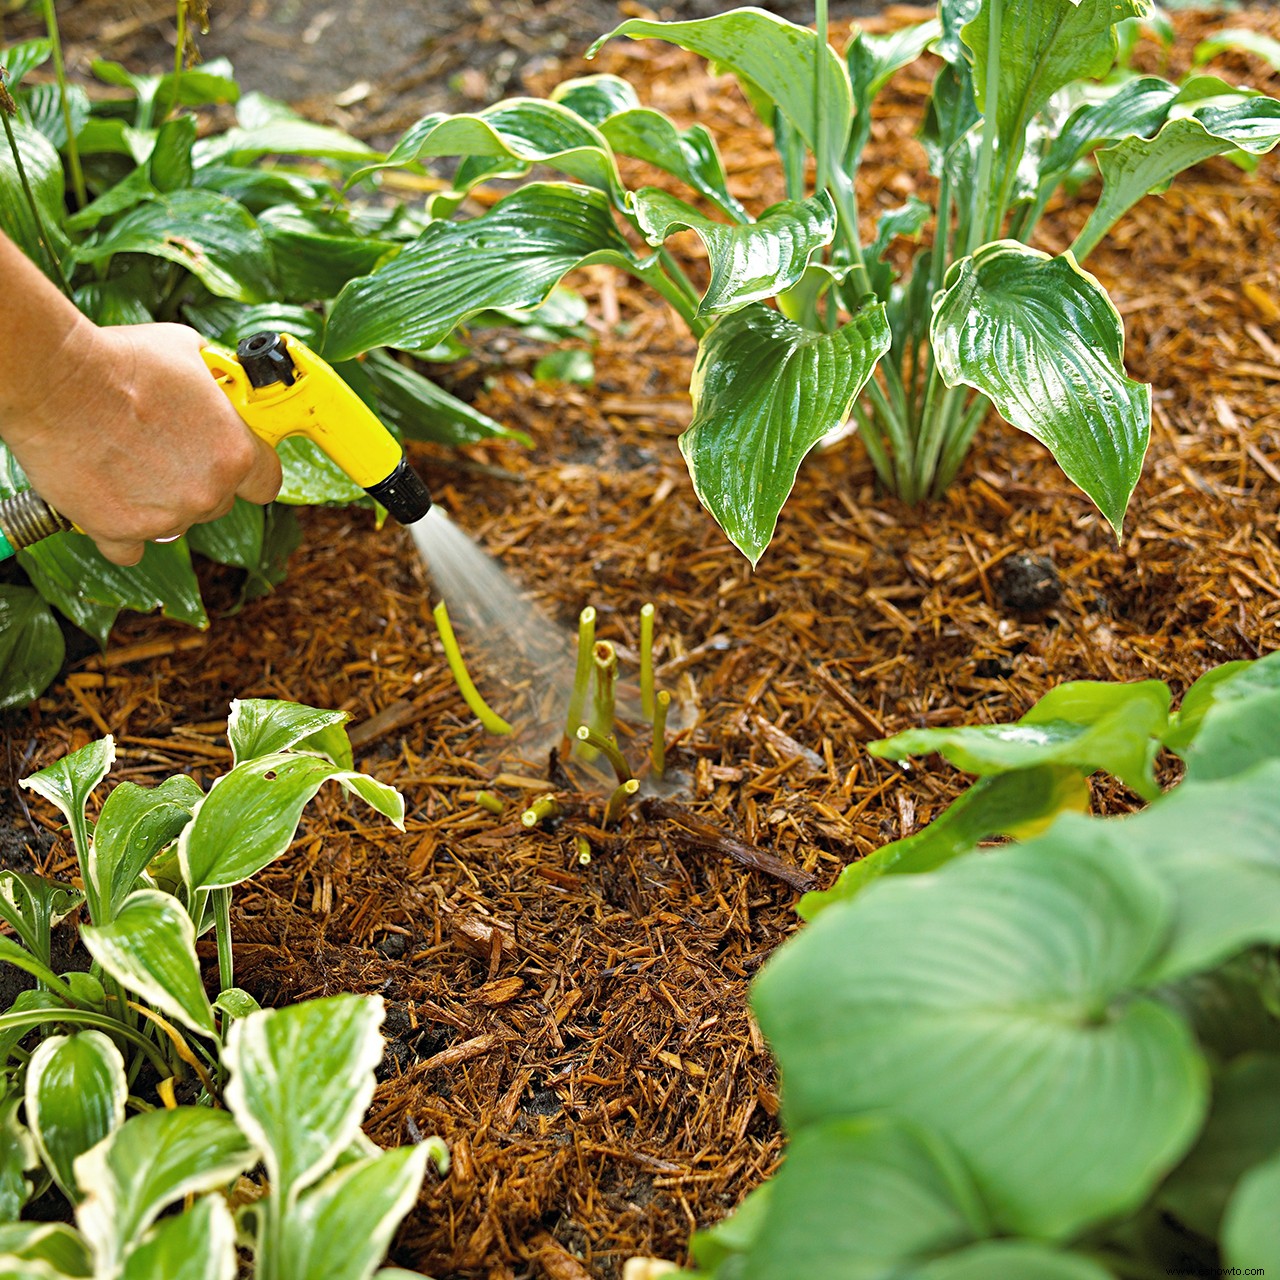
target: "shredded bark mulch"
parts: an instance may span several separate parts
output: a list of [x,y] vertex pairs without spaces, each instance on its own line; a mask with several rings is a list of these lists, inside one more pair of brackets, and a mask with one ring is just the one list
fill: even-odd
[[[947,499],[916,511],[881,493],[854,439],[809,458],[760,568],[753,573],[695,502],[674,440],[687,421],[692,341],[660,302],[601,269],[571,279],[592,303],[596,386],[545,387],[530,372],[546,348],[516,331],[485,331],[443,381],[537,442],[418,453],[439,500],[561,627],[567,655],[578,610],[595,605],[601,634],[634,655],[641,603],[658,605],[658,683],[680,697],[687,723],[668,753],[683,788],[600,831],[606,787],[570,789],[544,750],[497,754],[452,687],[431,620],[428,585],[405,532],[373,529],[365,511],[312,511],[287,584],[201,635],[154,618],[123,619],[107,654],[86,659],[6,733],[8,781],[109,730],[121,746],[116,777],[149,782],[183,769],[207,783],[229,764],[223,722],[232,696],[282,697],[352,712],[358,763],[407,794],[407,834],[323,793],[286,858],[235,892],[236,979],[266,1004],[352,990],[387,999],[389,1048],[367,1128],[386,1145],[440,1132],[454,1148],[453,1172],[429,1185],[398,1237],[393,1258],[444,1280],[615,1279],[631,1254],[682,1258],[691,1229],[722,1217],[780,1158],[777,1079],[746,1006],[750,977],[795,927],[797,884],[830,882],[845,863],[930,821],[964,788],[965,779],[936,760],[903,769],[870,758],[865,742],[903,727],[1010,720],[1060,680],[1163,678],[1179,692],[1210,666],[1275,648],[1280,604],[1280,169],[1268,158],[1253,175],[1213,160],[1128,217],[1090,262],[1125,316],[1131,373],[1155,384],[1152,446],[1119,548],[1102,519],[1035,442],[992,418]],[[645,44],[592,64],[634,78],[647,102],[709,125],[723,143],[735,190],[756,209],[780,196],[766,137],[735,93],[680,53]],[[860,194],[867,219],[928,182],[914,131],[931,68],[920,62],[881,100]],[[40,868],[69,876],[69,844],[43,806],[24,814],[8,804]],[[567,814],[554,829],[525,830],[518,817],[532,795],[561,792]],[[478,662],[479,681],[500,711],[520,700],[513,669]],[[1053,212],[1040,245],[1064,249],[1088,208],[1073,202]],[[1214,69],[1275,94],[1280,84],[1257,59],[1226,57]],[[1224,19],[1181,14],[1173,72],[1185,70],[1192,44]],[[237,585],[228,570],[204,569],[210,601],[230,608]],[[1097,807],[1115,813],[1138,803],[1122,787],[1097,780]],[[1280,35],[1276,14],[1255,8],[1228,20]],[[482,787],[504,798],[500,817],[475,805]],[[753,870],[740,845],[778,860]]]

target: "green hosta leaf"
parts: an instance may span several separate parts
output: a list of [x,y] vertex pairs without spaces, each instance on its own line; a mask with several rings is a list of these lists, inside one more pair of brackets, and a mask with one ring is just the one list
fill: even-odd
[[1208,1121],[1195,1147],[1158,1192],[1160,1210],[1174,1214],[1183,1223],[1208,1239],[1217,1239],[1224,1209],[1241,1178],[1252,1168],[1280,1152],[1280,1054],[1250,1054],[1232,1063],[1215,1083],[1213,1103]]
[[1175,929],[1160,969],[1165,978],[1206,969],[1254,943],[1280,943],[1280,808],[1274,801],[1280,781],[1280,761],[1271,761],[1237,777],[1211,782],[1186,781],[1148,809],[1113,826],[1113,839],[1147,860],[1176,893]]
[[1065,473],[1096,503],[1119,537],[1124,512],[1140,474],[1150,429],[1150,387],[1127,378],[1123,362],[1123,331],[1119,314],[1096,279],[1080,268],[1070,253],[1055,258],[1014,241],[1002,241],[987,245],[948,268],[944,290],[934,301],[931,340],[946,385],[970,385],[990,398],[1008,422],[1046,444]]
[[61,1223],[12,1222],[0,1226],[0,1255],[24,1261],[46,1262],[59,1277],[83,1278],[92,1276],[92,1261],[83,1241],[71,1228]]
[[129,1256],[121,1274],[121,1280],[235,1280],[238,1273],[235,1223],[225,1202],[216,1196],[207,1196],[188,1211],[161,1221]]
[[889,844],[846,867],[830,891],[805,893],[796,908],[802,918],[810,920],[833,903],[852,899],[867,886],[884,875],[915,874],[930,871],[973,849],[981,840],[997,835],[1030,836],[1065,810],[1087,811],[1090,797],[1087,779],[1075,768],[1051,765],[1019,769],[980,779],[921,832]]
[[279,1270],[280,1280],[367,1280],[385,1255],[398,1224],[415,1202],[425,1173],[428,1152],[425,1146],[403,1147],[344,1166],[302,1195],[285,1215],[280,1239]]
[[[24,989],[16,994],[4,1017],[19,1015],[37,1010],[50,1013],[49,1021],[57,1021],[57,1014],[68,1008],[64,1001],[45,991],[37,989]],[[22,1017],[14,1017],[0,1032],[0,1068],[6,1064],[14,1049],[31,1031],[31,1026]],[[3,1189],[0,1185],[0,1222],[7,1221],[3,1207]],[[4,1147],[3,1119],[0,1119],[0,1150]],[[33,1155],[31,1162],[23,1168],[31,1167],[36,1162]],[[3,1183],[4,1174],[0,1171],[0,1184]],[[0,1166],[5,1158],[0,1154]]]
[[857,31],[846,50],[846,62],[850,79],[854,110],[850,136],[846,146],[845,163],[850,172],[855,169],[870,133],[871,104],[896,71],[914,61],[941,35],[941,23],[933,19],[883,34]]
[[1111,773],[1148,800],[1160,795],[1152,770],[1153,759],[1168,721],[1169,689],[1160,681],[1146,681],[1124,684],[1082,681],[1062,684],[1043,697],[1024,717],[1012,724],[909,730],[868,746],[871,753],[882,758],[897,759],[937,751],[958,768],[982,776],[1047,765],[1067,767],[1089,774],[1101,769]]
[[367,501],[365,493],[311,440],[297,436],[283,439],[275,449],[282,465],[283,483],[276,502],[289,505],[336,505],[343,506]]
[[72,826],[83,828],[85,806],[90,795],[108,773],[115,759],[114,739],[109,735],[68,754],[49,766],[21,780],[19,785],[36,793],[56,806]]
[[787,290],[801,278],[811,256],[834,237],[836,225],[835,207],[827,193],[802,201],[785,201],[766,209],[757,222],[747,225],[729,225],[706,217],[681,200],[655,188],[644,188],[632,195],[633,210],[641,230],[651,245],[660,246],[674,231],[692,230],[706,247],[711,267],[711,280],[698,308],[698,316],[730,312]]
[[197,121],[193,115],[182,115],[164,123],[159,129],[155,145],[148,162],[149,176],[157,191],[167,193],[190,187],[193,175],[192,149],[197,136]]
[[210,163],[194,170],[192,185],[198,189],[217,191],[237,201],[255,215],[281,205],[295,205],[305,209],[328,205],[332,202],[332,188],[328,182],[283,169],[246,168],[230,164]]
[[230,887],[254,875],[284,853],[293,839],[303,809],[325,781],[332,780],[357,795],[403,830],[404,801],[398,791],[363,774],[349,771],[316,756],[277,753],[248,761],[217,780],[179,840],[179,855],[184,879],[190,890]]
[[[18,121],[12,121],[16,143],[42,221],[52,240],[51,249],[59,259],[65,253],[68,242],[60,227],[66,212],[63,201],[64,178],[61,160],[55,147],[38,131]],[[0,226],[47,275],[53,271],[47,254],[42,247],[39,227],[31,212],[10,147],[0,145]]]
[[23,1102],[22,1095],[14,1093],[0,1101],[0,1224],[16,1223],[22,1209],[31,1195],[32,1186],[24,1172],[36,1166],[39,1157],[29,1132],[18,1119],[17,1113]]
[[351,717],[347,712],[314,708],[297,703],[267,699],[237,699],[232,701],[228,723],[228,736],[235,764],[293,749],[322,755],[341,768],[353,768],[352,749],[344,727]]
[[359,162],[377,158],[379,154],[367,145],[339,129],[308,122],[284,104],[259,93],[250,93],[241,98],[237,110],[238,127],[216,134],[197,143],[194,156],[198,168],[225,160],[243,164],[266,155],[288,155]]
[[885,259],[890,245],[899,236],[917,236],[934,215],[933,207],[911,195],[903,205],[883,212],[877,221],[875,238],[865,255],[872,287],[876,295],[887,302],[892,297],[892,286],[897,274]]
[[282,1214],[289,1215],[303,1190],[323,1177],[360,1131],[360,1121],[375,1091],[374,1070],[384,1052],[380,1028],[384,1012],[381,998],[340,995],[253,1014],[232,1024],[224,1056],[231,1073],[225,1096],[232,1114],[262,1155],[274,1196],[281,1196]]
[[608,118],[640,107],[640,101],[633,86],[623,78],[609,74],[598,74],[568,80],[556,86],[551,95],[551,100],[581,116],[588,124],[598,127]]
[[1222,1241],[1225,1261],[1246,1275],[1251,1268],[1256,1275],[1280,1270],[1280,1215],[1275,1210],[1280,1201],[1280,1155],[1266,1163],[1255,1168],[1243,1178],[1227,1209],[1223,1224]]
[[818,148],[822,116],[826,118],[831,159],[837,163],[843,155],[853,107],[848,73],[841,59],[825,44],[820,53],[826,60],[826,99],[819,105],[816,92],[819,42],[815,32],[758,9],[745,8],[689,22],[658,22],[631,18],[597,41],[588,52],[589,58],[607,41],[623,35],[635,39],[656,37],[693,52],[734,73],[766,123],[771,123],[770,105],[774,103],[814,152]]
[[189,821],[204,793],[190,777],[177,775],[150,789],[126,781],[117,785],[104,804],[94,834],[92,847],[87,863],[87,887],[92,897],[90,914],[94,922],[101,925],[112,921],[125,898],[132,892],[149,861],[175,840]]
[[534,366],[533,374],[535,382],[541,384],[553,384],[567,383],[588,386],[593,384],[595,377],[594,361],[590,352],[576,348],[555,351],[539,359]]
[[300,302],[333,298],[351,279],[371,273],[389,250],[389,246],[381,240],[353,233],[349,225],[330,214],[306,214],[295,208],[277,206],[260,214],[259,224],[273,255],[282,298]]
[[459,445],[497,437],[514,439],[529,447],[533,441],[524,433],[507,428],[444,390],[429,379],[400,363],[383,350],[370,353],[362,366],[377,394],[379,417],[403,438]]
[[25,706],[44,691],[60,670],[65,654],[62,634],[48,606],[33,588],[0,583],[0,711]]
[[821,1277],[825,1280],[865,1280],[902,1271],[907,1262],[978,1239],[988,1231],[984,1212],[963,1166],[937,1142],[890,1117],[834,1119],[804,1127],[791,1138],[780,1174],[776,1175],[754,1246],[747,1251],[742,1280],[771,1280],[784,1275]]
[[[22,96],[21,105],[28,123],[41,132],[56,148],[65,149],[68,137],[67,122],[63,112],[63,95],[56,83],[33,85]],[[66,89],[66,109],[70,116],[71,134],[77,136],[89,117],[91,109],[90,101],[83,88],[75,84],[67,84]]]
[[105,326],[149,323],[155,318],[139,291],[139,284],[145,284],[147,294],[151,293],[150,281],[140,282],[132,272],[106,281],[91,281],[75,289],[76,306],[97,323]]
[[249,302],[263,302],[272,292],[273,262],[269,246],[251,214],[241,205],[224,195],[210,191],[180,190],[153,198],[127,214],[91,244],[79,246],[75,252],[77,261],[91,265],[106,264],[119,253],[137,253],[163,258],[187,269],[213,294]]
[[91,1029],[69,1036],[53,1036],[41,1042],[27,1067],[25,1090],[26,1117],[40,1156],[67,1198],[76,1204],[83,1197],[73,1170],[74,1161],[123,1123],[127,1088],[123,1055],[104,1033]]
[[499,161],[514,161],[518,171],[535,162],[546,165],[621,201],[623,187],[610,149],[601,134],[576,112],[553,101],[517,98],[504,101],[475,114],[448,115],[437,113],[420,120],[407,131],[384,162],[361,169],[352,181],[376,170],[446,156],[482,157]]
[[932,1130],[952,1145],[973,1175],[998,1231],[1053,1240],[1135,1208],[1192,1142],[1207,1104],[1206,1068],[1183,1021],[1163,1007],[1136,995],[1162,948],[1171,917],[1168,895],[1154,875],[1102,836],[1086,846],[1049,835],[1029,846],[956,861],[931,875],[886,879],[850,903],[834,906],[772,957],[755,984],[754,1003],[761,1026],[776,1051],[785,1083],[784,1116],[792,1133],[833,1117],[886,1111]]
[[77,1211],[77,1222],[104,1267],[119,1263],[165,1208],[189,1195],[215,1190],[228,1184],[257,1160],[257,1154],[228,1113],[202,1107],[181,1107],[143,1113],[130,1119],[107,1140],[78,1159],[75,1174],[88,1193]]
[[905,1280],[990,1280],[994,1277],[1015,1277],[1019,1280],[1113,1280],[1113,1274],[1091,1260],[1078,1254],[1063,1253],[1029,1241],[990,1241],[975,1245],[947,1257],[938,1259],[911,1273]]
[[214,1002],[214,1008],[234,1019],[245,1017],[260,1010],[261,1006],[253,996],[239,988],[225,988]]
[[1195,46],[1192,59],[1196,65],[1202,65],[1225,51],[1242,51],[1259,57],[1275,71],[1280,71],[1280,41],[1261,32],[1245,29],[1228,28],[1215,33]]
[[1183,700],[1174,732],[1166,738],[1166,744],[1186,760],[1188,780],[1210,780],[1229,777],[1246,770],[1256,764],[1280,756],[1280,653],[1273,653],[1252,663],[1227,664],[1208,673],[1194,684]]
[[158,890],[141,889],[129,894],[109,924],[81,927],[81,938],[91,955],[114,979],[162,1012],[210,1038],[217,1036],[214,1015],[204,990],[195,949],[195,924],[174,896]]
[[106,560],[88,537],[74,533],[61,533],[19,552],[19,561],[43,596],[104,647],[112,625],[121,607],[145,613],[159,608],[164,615],[202,629],[209,625],[184,539],[164,544],[148,543],[138,566],[120,567]]
[[596,190],[564,184],[534,183],[510,195],[485,215],[465,222],[435,222],[412,244],[369,276],[350,282],[339,295],[328,321],[324,354],[330,361],[348,359],[373,346],[387,345],[416,349],[432,346],[468,317],[489,308],[531,307],[541,303],[564,275],[574,267],[599,262],[634,266],[636,261],[615,226],[607,197]]
[[6,84],[12,93],[18,89],[28,72],[44,64],[51,57],[52,41],[47,38],[39,38],[10,44],[5,48],[3,64],[6,74]]
[[1112,70],[1118,47],[1114,26],[1117,22],[1146,13],[1144,0],[983,0],[973,20],[963,28],[962,39],[974,53],[973,82],[978,105],[985,113],[992,15],[999,12],[998,45],[999,78],[996,124],[1000,150],[1013,163],[1021,154],[1028,124],[1058,90],[1080,79],[1099,79]]
[[1097,154],[1104,187],[1095,209],[1071,248],[1077,259],[1086,257],[1121,216],[1148,192],[1160,190],[1179,173],[1204,159],[1238,148],[1252,155],[1262,155],[1280,142],[1280,102],[1266,97],[1249,97],[1227,107],[1207,106],[1196,109],[1191,116],[1169,120],[1154,138],[1127,138]]
[[792,488],[801,460],[822,437],[845,420],[855,399],[889,345],[890,337],[883,305],[864,306],[844,327],[829,335],[805,329],[765,306],[756,303],[719,320],[702,339],[691,388],[695,418],[679,440],[697,495],[734,543],[755,565],[769,544],[780,510]]
[[29,950],[47,966],[51,964],[51,929],[84,901],[84,896],[71,886],[32,873],[20,873],[0,870],[0,916],[14,931]]
[[1243,1055],[1260,1052],[1280,1055],[1280,1017],[1275,1008],[1275,992],[1280,989],[1280,970],[1269,954],[1252,951],[1239,956],[1216,969],[1193,974],[1174,983],[1162,986],[1154,994],[1187,1020],[1215,1069],[1220,1069]]

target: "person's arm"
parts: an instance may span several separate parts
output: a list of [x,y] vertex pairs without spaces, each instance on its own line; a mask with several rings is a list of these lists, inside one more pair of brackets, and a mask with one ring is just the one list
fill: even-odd
[[0,434],[43,499],[94,539],[105,556],[121,565],[138,563],[147,541],[176,535],[228,512],[236,495],[257,503],[270,502],[279,490],[281,473],[275,452],[251,433],[217,386],[199,354],[203,343],[196,331],[173,323],[100,328],[83,316],[8,238],[0,233]]

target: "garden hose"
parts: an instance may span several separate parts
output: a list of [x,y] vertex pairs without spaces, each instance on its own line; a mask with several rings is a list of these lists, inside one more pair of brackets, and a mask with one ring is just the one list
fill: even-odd
[[[314,442],[347,476],[402,524],[413,524],[429,512],[432,501],[423,482],[406,460],[402,447],[368,406],[326,362],[289,334],[261,330],[240,342],[235,352],[210,344],[201,353],[213,377],[252,431],[273,448],[288,437],[301,436]],[[0,561],[47,537],[75,527],[33,491],[23,491],[0,502]]]

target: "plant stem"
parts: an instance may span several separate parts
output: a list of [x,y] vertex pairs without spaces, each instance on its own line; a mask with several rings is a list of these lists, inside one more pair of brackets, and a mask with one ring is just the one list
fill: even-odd
[[234,967],[232,945],[230,912],[231,891],[228,887],[212,890],[211,896],[214,913],[219,975],[220,990],[226,990],[234,986]]
[[895,491],[897,486],[889,456],[885,448],[874,419],[868,417],[856,401],[851,410],[857,423],[858,433],[864,444],[878,477],[889,491]]
[[609,641],[599,641],[592,648],[592,658],[595,674],[595,690],[591,714],[588,722],[591,730],[603,738],[609,737],[613,731],[616,709],[616,684],[618,665],[616,651]]
[[467,670],[449,619],[446,603],[442,600],[432,609],[435,623],[444,647],[446,659],[454,679],[468,707],[477,717],[487,731],[496,735],[507,735],[513,732],[512,725],[490,708],[478,691]]
[[588,605],[580,612],[578,627],[578,646],[574,680],[570,697],[565,730],[566,754],[574,749],[576,728],[585,718],[592,668],[592,653],[595,641],[596,610]]
[[140,1048],[163,1077],[171,1073],[170,1065],[154,1043],[141,1033],[117,1019],[90,1010],[76,1009],[54,1010],[30,1010],[0,1015],[0,1030],[28,1030],[47,1022],[70,1023],[94,1028],[122,1037]]
[[559,803],[554,794],[547,794],[536,798],[521,815],[522,825],[530,829],[539,825],[542,821],[559,816],[561,811]]
[[981,216],[975,208],[970,227],[966,252],[971,254],[986,237],[986,227],[991,222],[993,210],[998,220],[1003,211],[994,211],[990,189],[998,129],[1000,64],[999,52],[1001,36],[1002,0],[990,0],[987,39],[987,61],[983,115],[983,128],[978,168],[974,191],[975,201],[981,202]]
[[492,792],[483,790],[475,792],[474,802],[481,808],[495,816],[501,816],[504,810],[504,805],[502,800]]
[[815,194],[828,188],[829,150],[829,123],[826,110],[827,82],[829,73],[826,55],[828,44],[828,0],[815,0],[817,40],[815,48],[816,70],[815,82],[816,88],[815,115],[816,122],[815,139],[816,178],[815,185]]
[[578,741],[590,746],[607,758],[620,784],[631,780],[632,776],[629,765],[614,739],[595,732],[588,725],[580,725],[575,734]]
[[655,780],[661,781],[665,772],[665,732],[667,716],[671,700],[671,694],[664,690],[656,695],[652,741],[650,755],[651,768],[650,773]]
[[78,208],[83,208],[89,201],[80,162],[77,142],[73,128],[70,105],[67,91],[68,87],[64,64],[58,24],[53,0],[41,0],[47,31],[51,43],[57,81],[59,86],[62,116],[67,134],[67,151],[73,186]]
[[651,722],[654,714],[654,689],[653,646],[655,607],[652,603],[646,603],[640,609],[640,629],[639,652],[640,671],[639,675],[642,715]]
[[871,286],[860,241],[859,220],[855,185],[852,178],[838,167],[832,172],[827,189],[836,206],[838,215],[838,233],[850,255],[851,267],[856,277],[855,283],[860,295],[872,292]]
[[176,22],[177,26],[175,56],[173,75],[173,107],[170,109],[175,111],[179,100],[181,79],[184,68],[187,37],[187,0],[177,0],[176,9]]
[[868,381],[866,390],[876,414],[884,426],[892,446],[895,477],[894,490],[909,503],[917,500],[910,493],[910,479],[914,469],[915,445],[907,424],[898,414],[873,375]]
[[690,298],[691,285],[685,282],[687,288],[682,286],[666,274],[658,261],[647,267],[631,269],[633,274],[658,292],[677,312],[685,322],[696,339],[701,339],[710,325],[697,315],[697,308]]
[[934,493],[939,496],[951,483],[963,462],[975,433],[991,406],[991,402],[985,395],[979,394],[968,407],[958,429],[950,434],[944,446],[940,463],[934,481]]
[[606,805],[602,820],[602,829],[606,829],[618,820],[629,799],[634,796],[639,789],[640,783],[634,779],[628,779],[615,789]]

